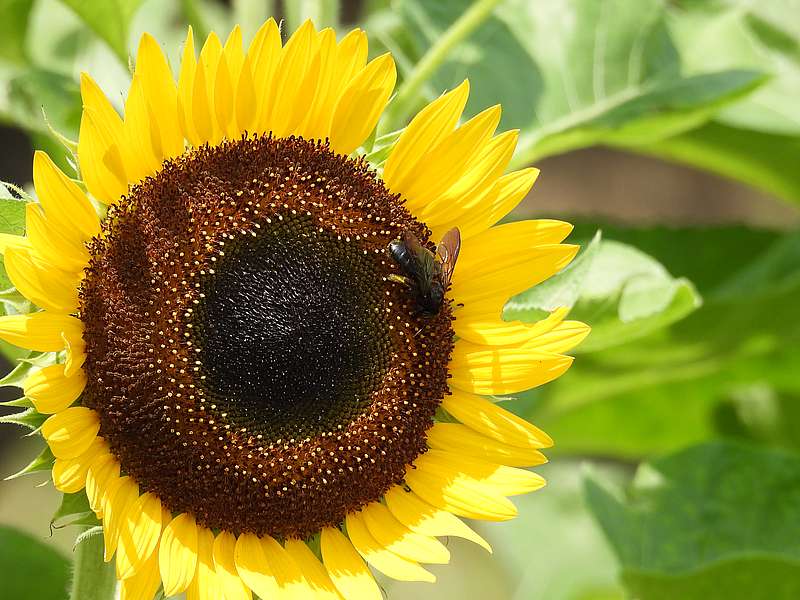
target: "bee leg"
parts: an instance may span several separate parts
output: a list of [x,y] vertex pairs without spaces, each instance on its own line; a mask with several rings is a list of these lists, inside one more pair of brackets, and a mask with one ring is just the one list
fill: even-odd
[[403,284],[409,287],[413,286],[411,280],[406,277],[394,274],[390,274],[386,276],[386,280],[392,281]]

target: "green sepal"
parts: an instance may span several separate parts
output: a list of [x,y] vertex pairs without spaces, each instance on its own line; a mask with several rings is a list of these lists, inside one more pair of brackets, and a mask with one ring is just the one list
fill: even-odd
[[43,415],[33,408],[28,408],[26,410],[0,417],[0,424],[13,424],[28,428],[35,432],[39,430],[39,429],[48,417],[48,415]]
[[20,398],[3,402],[0,402],[0,406],[15,407],[34,408],[32,401],[26,396],[19,397]]
[[45,353],[39,352],[33,352],[26,358],[18,359],[18,364],[4,377],[0,381],[0,386],[13,386],[22,388],[24,383],[33,367],[45,367],[56,363],[56,353],[50,352]]
[[52,517],[50,525],[52,529],[59,529],[70,525],[93,526],[101,524],[91,508],[85,490],[74,493],[63,493],[60,505]]
[[41,453],[29,463],[26,467],[14,474],[8,476],[4,480],[10,480],[34,473],[51,470],[55,459],[49,447],[46,444]]
[[391,151],[403,131],[402,129],[379,136],[375,139],[370,151],[365,157],[372,167],[377,168],[381,167],[388,158]]

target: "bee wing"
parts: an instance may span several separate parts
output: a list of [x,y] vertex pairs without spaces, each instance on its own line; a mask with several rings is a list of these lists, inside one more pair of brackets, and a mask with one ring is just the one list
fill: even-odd
[[460,250],[461,240],[459,228],[453,228],[445,233],[441,241],[437,247],[437,254],[441,261],[441,276],[442,284],[446,287],[449,285]]
[[417,270],[415,274],[418,283],[428,285],[433,278],[436,266],[435,255],[421,244],[418,238],[411,232],[405,231],[403,235],[403,242],[416,260],[415,261],[415,266]]

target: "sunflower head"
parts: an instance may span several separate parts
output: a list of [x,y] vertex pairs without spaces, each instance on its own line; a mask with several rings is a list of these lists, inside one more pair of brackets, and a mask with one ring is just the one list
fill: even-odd
[[[426,106],[394,140],[384,164],[366,160],[372,134],[395,85],[395,65],[388,54],[367,62],[367,37],[358,29],[340,38],[307,22],[283,43],[277,25],[270,19],[245,50],[237,27],[224,44],[212,33],[196,56],[190,29],[178,73],[172,73],[155,39],[143,36],[122,116],[88,75],[82,75],[83,112],[78,150],[79,184],[59,170],[44,153],[33,160],[37,202],[29,205],[26,236],[2,238],[6,267],[14,285],[41,310],[0,318],[0,337],[51,358],[25,381],[25,394],[47,418],[41,430],[55,458],[52,474],[58,490],[85,493],[104,530],[106,560],[115,559],[123,598],[151,598],[161,586],[166,596],[186,591],[189,598],[267,598],[286,591],[349,598],[381,597],[368,565],[397,580],[434,580],[421,563],[446,563],[450,553],[437,537],[455,535],[489,546],[458,517],[505,521],[517,513],[508,496],[538,489],[544,480],[524,467],[543,463],[548,436],[486,397],[529,389],[560,376],[572,362],[564,353],[586,336],[587,328],[558,310],[538,323],[505,322],[500,315],[507,298],[551,276],[571,260],[577,248],[561,243],[571,229],[567,223],[539,220],[496,225],[527,193],[537,175],[535,168],[504,174],[516,142],[516,131],[497,134],[500,107],[491,107],[459,125],[469,90],[466,82]],[[426,284],[444,296],[420,302]],[[101,219],[91,199],[108,206]]]

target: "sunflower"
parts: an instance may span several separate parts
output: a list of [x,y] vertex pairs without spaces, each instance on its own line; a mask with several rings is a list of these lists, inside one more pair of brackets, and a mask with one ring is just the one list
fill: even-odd
[[[381,599],[371,568],[397,580],[435,581],[422,563],[446,563],[450,555],[440,536],[459,536],[491,549],[461,518],[504,521],[517,515],[509,496],[542,488],[544,479],[523,467],[543,464],[548,435],[496,404],[491,396],[521,392],[552,380],[566,371],[573,360],[566,355],[589,331],[560,308],[538,323],[505,322],[500,315],[507,299],[560,271],[574,257],[577,247],[561,243],[572,227],[560,221],[534,220],[496,225],[529,191],[538,173],[534,168],[503,174],[518,140],[516,130],[495,135],[501,108],[494,106],[459,125],[470,87],[466,81],[426,106],[392,142],[385,162],[363,156],[396,82],[395,65],[388,54],[367,62],[367,36],[356,29],[337,42],[334,31],[305,23],[282,45],[279,27],[269,19],[245,51],[238,27],[223,44],[212,32],[197,57],[190,28],[176,80],[157,42],[147,33],[141,39],[122,118],[89,75],[81,75],[83,109],[77,155],[81,179],[70,179],[41,151],[34,158],[34,184],[39,201],[27,204],[27,235],[1,237],[6,269],[13,283],[40,311],[0,318],[0,339],[55,359],[28,375],[23,392],[46,419],[40,430],[54,456],[51,476],[58,491],[85,493],[103,528],[106,561],[114,560],[123,600],[187,592],[187,598],[272,598],[284,593],[332,598]],[[460,255],[444,301],[432,311],[419,311],[421,287],[386,249],[392,241],[415,238],[426,253],[454,226],[461,232]]]

